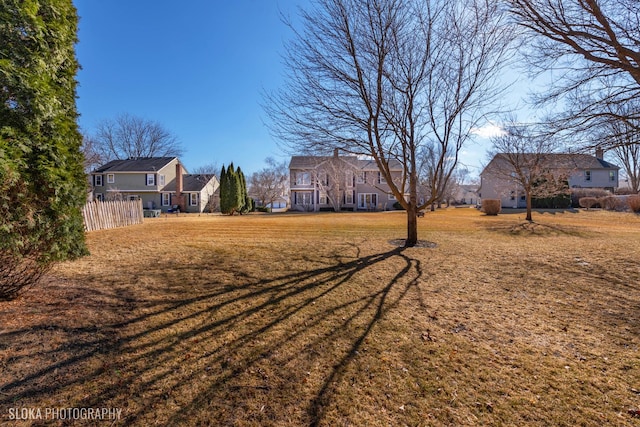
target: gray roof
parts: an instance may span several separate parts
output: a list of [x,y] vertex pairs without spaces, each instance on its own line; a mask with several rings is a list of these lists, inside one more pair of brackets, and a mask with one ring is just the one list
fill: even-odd
[[[540,166],[551,169],[564,169],[568,170],[577,169],[583,170],[600,169],[605,169],[620,170],[618,166],[591,155],[578,153],[549,153],[547,154],[542,154],[543,159]],[[493,164],[500,159],[506,162],[507,153],[497,153],[482,173]],[[530,154],[525,153],[521,154],[524,160],[527,156],[536,156],[536,154]]]
[[[184,174],[183,177],[183,192],[199,192],[216,176],[213,174]],[[167,184],[162,191],[169,192],[176,192],[176,184],[175,179]]]
[[[333,159],[333,156],[292,156],[289,166],[289,169],[310,169],[315,168],[326,161]],[[339,156],[339,159],[351,164],[355,168],[362,170],[379,170],[374,159],[359,159],[355,156]],[[403,170],[402,164],[398,160],[393,159],[389,160],[389,169],[399,171]]]
[[175,159],[177,157],[145,157],[143,158],[133,158],[122,160],[114,160],[96,169],[93,173],[132,172],[154,172],[161,169]]

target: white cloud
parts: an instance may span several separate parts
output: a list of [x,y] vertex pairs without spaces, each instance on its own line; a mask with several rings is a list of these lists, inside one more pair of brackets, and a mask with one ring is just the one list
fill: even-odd
[[501,136],[505,135],[506,133],[500,126],[493,122],[489,122],[481,127],[472,128],[470,132],[482,138],[486,138],[487,139],[492,137]]

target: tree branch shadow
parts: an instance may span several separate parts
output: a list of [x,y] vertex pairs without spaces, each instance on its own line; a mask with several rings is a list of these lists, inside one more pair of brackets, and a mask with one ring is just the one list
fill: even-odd
[[[344,381],[345,373],[378,323],[401,304],[422,277],[420,262],[407,255],[403,247],[363,256],[359,247],[352,245],[356,255],[349,257],[339,253],[315,259],[315,269],[259,278],[246,272],[222,271],[238,279],[236,283],[202,281],[190,297],[189,285],[180,279],[188,272],[212,267],[203,263],[175,268],[169,273],[160,267],[148,266],[144,276],[166,285],[158,295],[139,293],[133,282],[129,287],[111,279],[109,275],[83,277],[83,285],[74,288],[77,293],[91,296],[86,303],[91,310],[105,314],[108,321],[94,325],[68,326],[62,321],[0,333],[0,342],[26,346],[37,336],[42,339],[57,337],[59,342],[39,350],[27,348],[1,363],[10,375],[0,382],[0,408],[26,402],[33,406],[43,406],[62,399],[65,406],[88,407],[123,407],[127,425],[145,425],[151,420],[167,425],[189,424],[206,407],[220,424],[235,424],[243,417],[249,423],[274,424],[288,416],[310,425],[321,425],[334,397],[333,389]],[[306,385],[305,377],[316,365],[327,367]],[[18,369],[29,358],[37,360],[39,365],[25,372]],[[248,407],[263,401],[263,411]],[[250,410],[250,415],[239,415],[239,410]]]

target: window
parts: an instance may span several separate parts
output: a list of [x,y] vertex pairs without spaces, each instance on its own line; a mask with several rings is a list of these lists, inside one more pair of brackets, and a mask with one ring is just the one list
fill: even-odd
[[589,170],[585,170],[584,175],[585,173],[585,181],[591,181],[591,171]]
[[162,193],[162,198],[161,202],[162,206],[170,206],[170,193]]
[[356,183],[359,184],[364,184],[366,180],[366,172],[364,171],[357,173]]
[[295,177],[295,181],[296,185],[310,185],[311,183],[310,177],[310,173],[308,172],[296,172]]
[[609,171],[609,180],[613,182],[616,180],[616,176],[615,171]]
[[354,175],[353,171],[346,171],[346,187],[348,188],[352,188],[354,185]]
[[95,196],[95,200],[100,201],[104,201],[104,195],[101,193],[96,193]]
[[155,184],[155,174],[146,174],[146,185],[149,186],[154,186]]
[[312,203],[312,193],[308,192],[296,192],[295,195],[295,203],[299,205],[311,205]]
[[354,202],[354,194],[353,190],[349,191],[346,191],[345,194],[345,204],[353,204]]
[[115,183],[115,175],[113,174],[107,174],[107,183],[111,184]]
[[164,186],[165,184],[165,175],[159,175],[159,184],[160,186]]
[[395,196],[393,194],[389,194],[388,196],[388,200],[392,201],[396,201],[397,200]]
[[319,197],[319,204],[328,204],[328,198],[326,193],[324,192],[320,192]]
[[95,175],[95,186],[103,186],[103,176],[101,175]]
[[375,209],[377,206],[377,193],[360,193],[358,199],[358,208],[363,209]]
[[128,198],[128,200],[133,201],[138,200],[140,199],[138,195],[129,195]]
[[197,206],[198,202],[198,193],[189,193],[189,200],[190,206]]
[[515,192],[512,190],[510,193],[510,199],[511,201],[515,200]]
[[378,183],[381,184],[386,184],[386,180],[382,172],[378,172]]

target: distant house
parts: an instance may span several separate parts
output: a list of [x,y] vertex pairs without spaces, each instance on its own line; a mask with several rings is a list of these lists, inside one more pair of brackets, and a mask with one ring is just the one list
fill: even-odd
[[[619,167],[604,160],[602,151],[597,149],[596,156],[586,154],[568,153],[555,153],[545,154],[542,163],[542,168],[556,178],[563,178],[567,180],[570,188],[575,189],[579,188],[608,190],[613,192],[618,186],[619,172]],[[500,199],[504,208],[526,208],[526,199],[524,193],[514,179],[510,179],[509,175],[513,173],[512,168],[505,159],[503,154],[496,154],[480,174],[481,180],[479,195],[481,199]]]
[[476,205],[479,203],[478,199],[478,195],[479,185],[471,184],[461,184],[456,187],[453,196],[454,202],[458,204],[469,205]]
[[165,212],[177,204],[182,212],[203,212],[214,195],[219,185],[216,175],[188,174],[179,161],[178,157],[148,157],[146,158],[132,158],[124,160],[114,160],[94,170],[90,175],[94,199],[101,200],[121,199],[130,200],[141,199],[145,209],[159,209]]
[[[354,156],[340,156],[336,154],[332,156],[292,156],[290,163],[290,205],[292,210],[307,211],[334,210],[390,210],[397,201],[392,193],[384,177],[373,160],[360,159]],[[401,179],[403,169],[401,163],[394,160],[391,164],[392,179]]]

